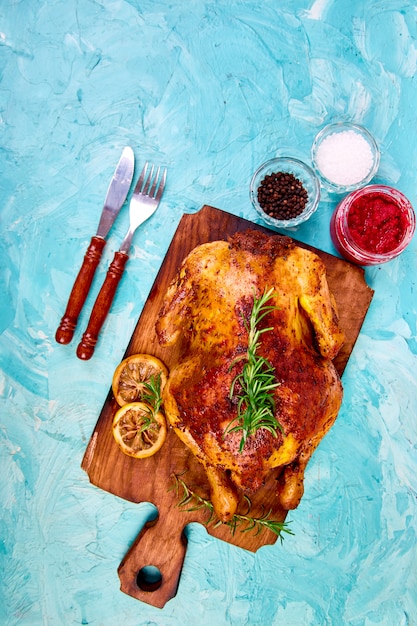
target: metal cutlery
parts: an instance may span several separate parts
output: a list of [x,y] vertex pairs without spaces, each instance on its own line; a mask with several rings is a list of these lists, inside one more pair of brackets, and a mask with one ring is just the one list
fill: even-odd
[[129,229],[119,249],[115,254],[107,272],[105,280],[94,304],[87,327],[77,348],[77,356],[83,360],[89,360],[93,354],[100,331],[109,311],[128,258],[128,254],[134,233],[138,227],[150,217],[156,210],[160,202],[166,184],[166,169],[157,168],[155,175],[153,164],[148,174],[149,163],[146,163],[139,178],[130,202],[129,212],[130,220]]
[[132,148],[125,147],[114,173],[107,192],[98,227],[96,235],[92,237],[70,294],[66,309],[55,335],[57,343],[68,344],[72,339],[79,316],[88,294],[106,242],[106,237],[126,199],[132,181],[134,169],[134,154]]

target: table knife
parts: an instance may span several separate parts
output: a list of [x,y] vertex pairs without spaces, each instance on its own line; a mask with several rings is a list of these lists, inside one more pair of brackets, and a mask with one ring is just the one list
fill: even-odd
[[100,260],[106,241],[106,237],[126,199],[132,181],[134,169],[134,154],[132,148],[125,147],[108,188],[96,235],[92,237],[81,267],[77,276],[70,294],[66,309],[55,335],[57,343],[68,344],[72,339],[79,315],[89,292],[95,272]]

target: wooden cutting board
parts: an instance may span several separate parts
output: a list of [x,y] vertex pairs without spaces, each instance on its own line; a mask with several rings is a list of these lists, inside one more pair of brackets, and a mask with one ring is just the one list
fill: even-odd
[[[118,407],[110,390],[82,461],[82,467],[87,473],[92,484],[120,497],[136,503],[151,502],[158,508],[157,520],[146,524],[120,565],[119,570],[122,591],[153,606],[161,607],[176,594],[186,549],[183,529],[191,522],[207,523],[208,518],[207,509],[201,509],[190,512],[179,506],[183,491],[175,489],[175,476],[179,476],[189,488],[203,498],[209,499],[209,487],[203,470],[192,454],[171,430],[161,451],[149,459],[138,460],[125,456],[114,442],[111,430],[113,416]],[[155,322],[167,287],[185,256],[196,246],[202,243],[226,238],[235,232],[253,228],[272,233],[270,230],[209,206],[204,206],[198,213],[183,216],[146,302],[126,352],[125,356],[141,352],[150,353],[162,359],[169,368],[175,363],[177,355],[174,348],[160,348],[155,333]],[[341,321],[347,340],[334,363],[342,375],[374,293],[366,284],[363,269],[308,246],[303,246],[315,251],[323,260],[326,266],[329,284],[337,302]],[[233,534],[228,526],[209,523],[206,531],[219,539],[254,552],[261,546],[275,543],[277,536],[269,530],[242,532],[239,526]],[[270,511],[270,519],[284,521],[286,513],[278,504],[276,496],[276,477],[272,471],[264,486],[251,500],[250,516],[258,518]],[[159,580],[152,585],[149,566],[159,570]],[[237,512],[247,513],[247,504],[243,500]]]

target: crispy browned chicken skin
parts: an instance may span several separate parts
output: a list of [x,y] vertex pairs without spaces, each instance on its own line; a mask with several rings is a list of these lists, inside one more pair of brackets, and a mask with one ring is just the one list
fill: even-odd
[[[157,334],[161,345],[171,345],[181,340],[181,357],[171,370],[164,394],[164,404],[167,417],[180,438],[192,451],[205,468],[210,485],[212,502],[220,519],[225,522],[235,514],[240,492],[252,493],[261,487],[267,473],[273,468],[279,468],[278,495],[284,509],[296,508],[302,496],[304,469],[315,448],[336,419],[342,398],[342,385],[332,362],[344,341],[333,297],[328,288],[324,264],[317,255],[298,246],[288,237],[270,236],[254,229],[233,235],[228,241],[218,241],[198,246],[188,255],[168,289],[156,325]],[[241,432],[224,433],[227,427],[237,416],[237,397],[230,397],[231,382],[243,366],[243,360],[233,363],[237,357],[245,355],[248,344],[247,320],[253,307],[254,295],[258,298],[269,288],[274,288],[273,299],[268,303],[278,307],[262,321],[262,327],[274,329],[262,334],[260,352],[273,365],[279,386],[274,390],[277,418],[285,433],[277,432],[277,438],[263,428],[249,437],[240,453]]]

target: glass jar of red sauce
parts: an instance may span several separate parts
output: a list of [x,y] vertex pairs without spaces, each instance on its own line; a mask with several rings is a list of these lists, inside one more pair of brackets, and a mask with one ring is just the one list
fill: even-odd
[[410,243],[416,228],[416,217],[410,201],[399,191],[391,187],[382,185],[370,185],[349,194],[341,201],[335,210],[331,219],[330,230],[333,243],[341,255],[351,262],[361,265],[374,265],[384,263],[398,256]]

